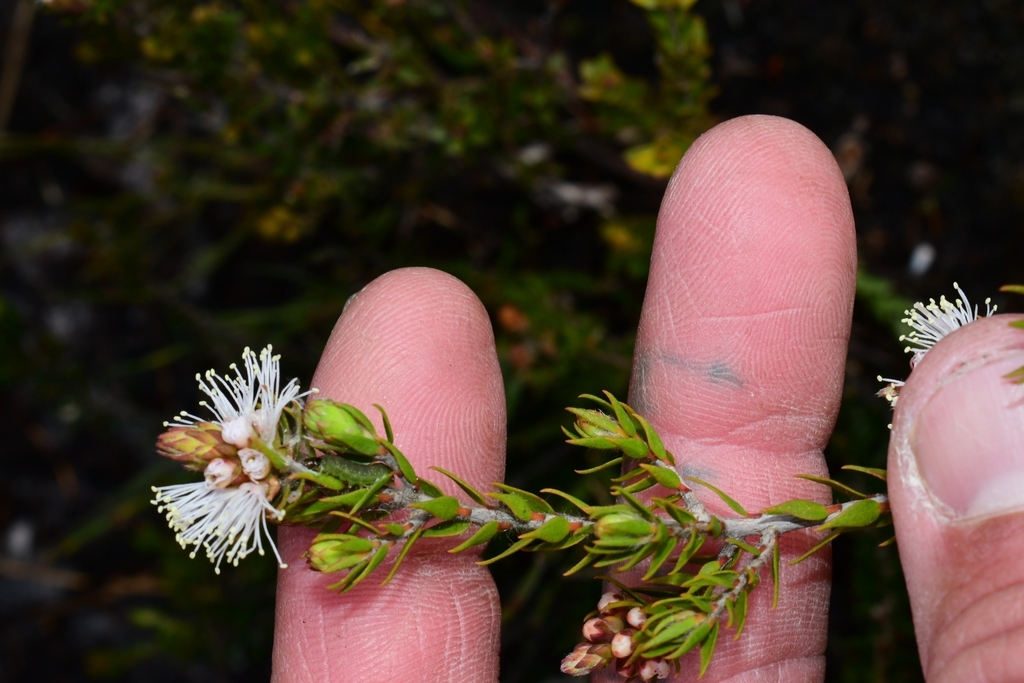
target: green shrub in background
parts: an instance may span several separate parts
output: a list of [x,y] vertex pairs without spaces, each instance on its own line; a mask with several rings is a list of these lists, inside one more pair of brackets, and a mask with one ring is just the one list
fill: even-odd
[[[273,343],[305,384],[345,300],[376,276],[402,265],[433,265],[461,277],[480,295],[494,322],[509,404],[508,483],[532,490],[552,485],[596,501],[602,489],[568,473],[588,463],[561,444],[562,409],[580,393],[608,389],[624,396],[657,210],[666,178],[692,140],[712,124],[708,40],[689,0],[364,0],[357,2],[195,2],[53,0],[36,15],[37,33],[49,83],[25,83],[48,110],[0,140],[4,185],[31,188],[4,217],[0,283],[0,398],[13,433],[4,452],[0,526],[31,519],[41,548],[31,562],[66,570],[35,578],[65,591],[38,599],[36,611],[9,610],[4,633],[36,634],[0,642],[0,675],[61,681],[70,670],[105,680],[263,680],[269,669],[275,563],[254,559],[215,578],[208,563],[188,561],[148,503],[150,484],[177,476],[157,462],[152,443],[163,421],[196,398],[193,372],[234,362],[241,347]],[[873,547],[884,535],[837,545],[829,681],[911,680],[918,675],[896,552]],[[538,553],[494,566],[505,608],[503,682],[545,680],[578,639],[579,617],[594,605],[593,581],[564,582],[556,559]],[[832,464],[884,465],[886,406],[852,380],[828,456]],[[900,318],[905,304],[886,281],[861,273],[858,298],[884,326]],[[851,360],[850,376],[873,375]],[[22,482],[54,482],[44,491]]]
[[[308,377],[346,298],[389,269],[411,265],[439,267],[465,280],[492,314],[509,398],[509,483],[587,487],[565,473],[582,464],[560,444],[561,409],[582,392],[609,389],[624,395],[659,201],[666,179],[692,140],[711,125],[708,37],[689,0],[460,2],[455,0],[164,2],[157,0],[55,0],[45,9],[67,24],[74,57],[92,90],[79,117],[6,137],[1,150],[8,163],[45,167],[44,204],[26,216],[33,228],[8,234],[1,323],[5,328],[0,374],[26,415],[37,414],[56,468],[71,473],[65,503],[46,532],[54,540],[47,561],[71,561],[84,572],[81,590],[92,597],[121,585],[125,597],[108,608],[129,635],[77,656],[96,678],[122,678],[169,665],[178,672],[196,666],[207,679],[247,679],[268,667],[272,612],[273,562],[257,562],[216,579],[205,564],[186,561],[146,505],[149,483],[169,476],[151,453],[161,421],[194,399],[193,371],[234,361],[241,346],[273,343],[288,359],[290,373]],[[553,580],[564,569],[537,555],[497,569],[507,620],[503,681],[531,680],[550,674],[578,638],[579,617],[593,607],[590,581],[574,593]],[[40,504],[14,497],[12,506],[41,517]]]

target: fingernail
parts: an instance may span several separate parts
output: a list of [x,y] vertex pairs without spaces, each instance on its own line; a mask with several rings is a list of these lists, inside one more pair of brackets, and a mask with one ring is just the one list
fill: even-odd
[[1006,374],[1024,365],[1024,354],[1014,354],[966,371],[941,384],[922,409],[910,435],[910,444],[915,456],[920,474],[933,497],[958,519],[992,516],[1024,509],[1024,386],[1005,379]]

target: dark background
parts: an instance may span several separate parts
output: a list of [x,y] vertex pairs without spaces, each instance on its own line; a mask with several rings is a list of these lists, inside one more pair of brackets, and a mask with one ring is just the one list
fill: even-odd
[[[472,286],[492,314],[510,404],[509,484],[533,490],[553,485],[594,499],[601,485],[567,474],[588,458],[563,446],[557,425],[577,394],[608,389],[624,396],[655,216],[667,172],[692,138],[718,121],[748,113],[780,114],[805,124],[833,149],[849,183],[856,219],[861,270],[843,409],[827,455],[831,465],[884,466],[888,413],[874,376],[904,377],[908,362],[896,340],[906,302],[950,293],[955,279],[978,301],[991,294],[1004,311],[1020,307],[996,289],[1024,279],[1019,264],[1024,176],[1024,12],[1013,2],[930,2],[702,0],[690,11],[646,10],[625,0],[482,2],[413,1],[208,4],[77,0],[36,7],[29,26],[13,0],[0,13],[4,58],[0,83],[12,88],[0,148],[0,401],[5,428],[0,458],[0,680],[248,681],[268,678],[275,568],[268,558],[253,558],[219,576],[181,551],[149,502],[149,485],[182,476],[158,460],[151,446],[163,420],[196,402],[195,371],[232,363],[245,345],[274,344],[284,355],[285,374],[307,378],[346,298],[384,271],[407,265],[429,265],[453,272]],[[881,532],[837,542],[828,661],[829,681],[914,681],[921,677],[896,549],[876,548]],[[505,608],[502,681],[552,681],[598,591],[594,582],[556,580],[573,559],[538,555],[511,559],[495,569]]]

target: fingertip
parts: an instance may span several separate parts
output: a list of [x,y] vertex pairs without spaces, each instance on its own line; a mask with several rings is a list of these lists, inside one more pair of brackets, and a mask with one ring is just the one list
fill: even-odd
[[506,423],[504,389],[489,317],[481,302],[465,284],[449,274],[429,268],[406,268],[392,271],[374,280],[348,302],[328,341],[312,382],[322,396],[355,404],[379,423],[374,404],[384,407],[395,429],[396,443],[423,472],[432,465],[457,471],[475,484],[485,486],[503,478]]
[[[312,383],[321,396],[356,405],[382,428],[374,403],[385,408],[395,432],[395,442],[421,476],[434,464],[454,471],[482,488],[504,476],[505,408],[502,380],[487,312],[469,288],[452,276],[425,267],[393,271],[375,280],[349,301],[328,342]],[[375,680],[496,681],[500,614],[494,583],[486,569],[475,565],[476,555],[437,552],[410,553],[390,584],[381,588],[386,564],[348,593],[340,596],[326,588],[342,577],[310,572],[302,557],[315,531],[302,528],[280,529],[282,557],[290,566],[279,573],[273,674],[274,683],[341,682]],[[464,495],[456,486],[438,478],[436,483],[455,495]]]
[[911,601],[920,654],[926,678],[944,681],[943,672],[995,670],[991,667],[1011,661],[1024,642],[1024,567],[1018,562],[1024,546],[1024,388],[1004,376],[1024,364],[1024,332],[1007,325],[1016,318],[1002,315],[979,319],[945,337],[924,355],[902,388],[894,416],[889,451],[889,491],[901,559]]

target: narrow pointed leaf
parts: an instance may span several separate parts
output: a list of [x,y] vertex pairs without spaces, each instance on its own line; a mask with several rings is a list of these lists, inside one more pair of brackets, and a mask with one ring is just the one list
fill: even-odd
[[588,514],[592,506],[569,494],[555,489],[546,488],[541,490],[541,492],[556,495],[570,502],[583,512]]
[[471,525],[470,520],[450,520],[426,529],[423,533],[423,538],[437,538],[454,536],[458,536],[468,530]]
[[713,492],[733,510],[742,516],[747,516],[745,509],[736,501],[726,494],[721,490],[713,485],[701,479],[687,475],[687,479],[707,488]]
[[497,482],[493,485],[500,490],[505,492],[519,495],[527,501],[532,511],[547,514],[554,514],[554,509],[543,499],[531,492],[513,487],[503,483]]
[[671,490],[678,490],[682,482],[678,474],[673,470],[662,466],[646,464],[641,464],[639,467],[646,471],[662,486]]
[[556,516],[549,519],[536,530],[520,535],[520,539],[530,538],[550,543],[557,543],[566,538],[569,534],[569,525],[568,521],[561,517]]
[[530,544],[534,542],[534,539],[530,538],[526,538],[518,541],[503,552],[496,556],[485,560],[478,561],[476,564],[482,566],[486,566],[505,558],[519,551],[524,549]]
[[487,507],[488,503],[482,494],[462,479],[448,471],[436,466],[430,468],[439,472],[453,481],[473,500],[478,504]]
[[700,667],[698,677],[703,677],[711,661],[719,633],[719,624],[716,622],[708,635],[702,644],[700,650]]
[[804,554],[788,563],[791,565],[795,565],[803,561],[817,552],[835,540],[842,532],[842,530],[836,530],[831,533]]
[[412,507],[424,510],[428,512],[435,517],[445,521],[453,518],[457,515],[461,505],[457,498],[450,496],[443,496],[436,498],[411,504]]
[[877,520],[881,513],[881,506],[875,500],[865,499],[856,502],[840,512],[829,520],[816,528],[820,531],[837,528],[852,528],[869,526]]
[[487,543],[498,533],[500,524],[496,521],[490,521],[481,526],[472,536],[461,544],[449,550],[448,553],[455,553],[460,552],[474,546]]
[[820,521],[826,519],[829,514],[827,507],[821,504],[812,501],[802,500],[791,500],[763,510],[761,514],[776,514],[787,515],[801,519],[812,521]]
[[414,544],[425,531],[422,527],[414,532],[404,543],[402,548],[397,557],[390,571],[381,584],[381,586],[387,585],[394,577],[406,556],[409,552]]
[[796,477],[816,482],[828,486],[834,490],[852,498],[868,498],[868,495],[860,492],[840,482],[831,479],[810,475],[798,474]]
[[373,404],[373,407],[377,409],[380,413],[385,430],[386,437],[389,442],[394,442],[394,433],[388,416],[384,408],[378,404]]
[[841,469],[846,470],[855,471],[870,475],[883,481],[887,481],[887,470],[879,468],[872,468],[853,465],[844,465]]

